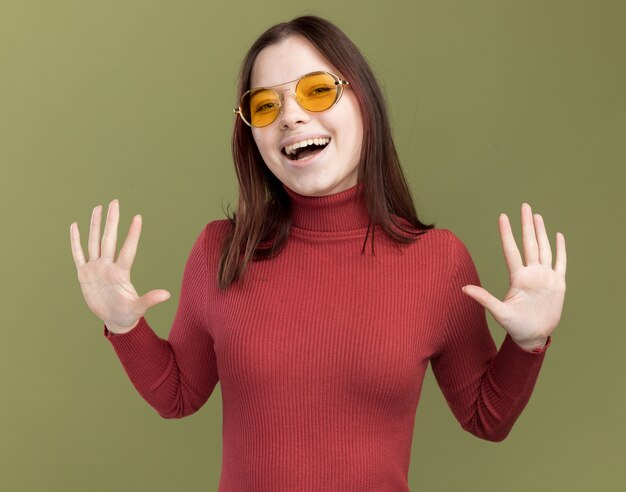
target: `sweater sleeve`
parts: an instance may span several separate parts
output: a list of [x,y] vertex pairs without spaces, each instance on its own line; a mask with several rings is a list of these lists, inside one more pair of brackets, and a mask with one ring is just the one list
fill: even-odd
[[453,237],[455,266],[452,272],[445,304],[445,329],[440,349],[431,360],[433,372],[450,408],[463,429],[482,439],[499,442],[506,437],[529,400],[540,370],[546,350],[551,342],[551,337],[542,348],[529,352],[517,345],[507,333],[498,352],[488,327],[485,309],[477,302],[462,292],[461,288],[466,285],[481,285],[476,269],[467,248],[457,237],[450,233]]
[[142,397],[164,418],[182,418],[195,412],[207,401],[219,379],[206,307],[207,291],[207,226],[197,239],[186,262],[177,312],[167,340],[162,339],[153,331],[143,316],[132,330],[124,334],[113,334],[104,327],[104,335],[111,343],[129,378]]

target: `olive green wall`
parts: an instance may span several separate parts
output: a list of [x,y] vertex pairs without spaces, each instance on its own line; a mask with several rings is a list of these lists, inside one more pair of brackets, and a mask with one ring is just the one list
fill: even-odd
[[[85,247],[91,208],[119,197],[122,217],[120,237],[125,237],[132,214],[143,214],[143,230],[132,278],[140,294],[155,288],[169,289],[173,297],[146,315],[160,336],[166,337],[175,313],[183,267],[194,240],[207,221],[225,217],[221,209],[235,203],[236,181],[228,148],[238,64],[252,41],[269,25],[307,12],[329,17],[346,31],[369,59],[388,97],[398,149],[415,197],[420,218],[453,231],[468,246],[486,288],[502,298],[509,284],[497,227],[498,213],[508,213],[520,243],[520,205],[525,201],[544,216],[552,244],[557,230],[565,234],[568,255],[567,292],[564,312],[530,402],[508,438],[499,444],[482,441],[464,432],[451,414],[429,370],[417,413],[409,479],[412,491],[556,491],[625,490],[626,334],[622,317],[625,288],[624,234],[626,142],[626,4],[622,1],[490,1],[280,2],[69,1],[3,1],[0,5],[0,114],[1,322],[0,491],[216,491],[221,467],[221,395],[218,388],[200,412],[182,420],[162,420],[136,393],[102,332],[102,324],[84,305],[69,247],[69,223],[78,221]],[[494,339],[499,346],[505,331],[488,315]]]

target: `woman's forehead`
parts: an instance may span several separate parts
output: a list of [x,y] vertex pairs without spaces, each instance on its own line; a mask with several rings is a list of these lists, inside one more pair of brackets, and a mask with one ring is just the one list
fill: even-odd
[[296,79],[308,73],[321,70],[334,72],[333,68],[318,50],[305,38],[301,36],[291,36],[277,43],[268,46],[259,52],[252,67],[250,87],[269,87],[285,83]]

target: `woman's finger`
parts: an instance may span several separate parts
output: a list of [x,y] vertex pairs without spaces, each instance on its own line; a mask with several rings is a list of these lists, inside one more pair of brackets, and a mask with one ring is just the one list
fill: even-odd
[[499,226],[501,238],[501,242],[506,264],[510,274],[512,274],[523,267],[521,256],[511,229],[510,223],[507,215],[503,213],[499,215]]
[[90,224],[90,231],[88,241],[88,247],[89,261],[97,260],[100,256],[100,234],[101,216],[102,206],[98,205],[93,209]]
[[117,230],[119,219],[119,201],[116,199],[110,202],[108,209],[106,222],[102,239],[101,252],[101,257],[114,262],[114,259],[117,241]]
[[522,237],[524,256],[526,265],[535,265],[539,263],[539,254],[537,242],[531,207],[528,203],[523,203],[521,212],[522,228]]
[[559,273],[565,277],[566,271],[566,264],[567,260],[564,235],[561,233],[557,233],[556,238],[556,252],[555,271]]
[[544,222],[542,216],[539,214],[534,214],[534,221],[537,240],[539,248],[539,260],[541,264],[546,265],[552,267],[552,254],[550,245]]
[[137,215],[132,219],[128,234],[123,245],[121,247],[117,262],[120,267],[127,270],[131,269],[136,254],[138,242],[140,236],[142,224],[142,219],[141,215]]
[[83,266],[86,262],[83,250],[82,249],[80,241],[80,236],[78,228],[77,223],[72,223],[70,227],[70,236],[71,248],[74,261],[77,269]]

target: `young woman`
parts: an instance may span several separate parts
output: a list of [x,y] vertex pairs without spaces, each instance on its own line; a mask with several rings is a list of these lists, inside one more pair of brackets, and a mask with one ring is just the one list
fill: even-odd
[[[134,216],[126,239],[115,261],[119,202],[111,201],[101,242],[101,205],[93,209],[88,245],[89,261],[84,258],[76,222],[71,227],[71,245],[83,294],[90,308],[105,324],[105,333],[138,391],[164,418],[180,418],[195,412],[205,403],[220,380],[223,403],[223,461],[219,491],[406,491],[415,412],[428,362],[452,411],[464,429],[485,440],[504,440],[529,399],[553,331],[560,319],[565,289],[566,254],[563,234],[557,234],[555,268],[543,219],[522,204],[524,266],[505,213],[499,219],[503,251],[510,274],[510,288],[503,303],[483,289],[468,250],[452,232],[419,222],[394,148],[383,98],[374,76],[360,52],[334,24],[309,15],[270,28],[252,45],[241,70],[238,105],[232,144],[240,191],[238,209],[232,218],[209,222],[198,236],[186,264],[178,309],[168,340],[158,338],[144,317],[148,308],[170,297],[165,290],[155,290],[139,297],[129,279],[141,228],[141,216]],[[488,309],[508,333],[498,351],[490,334],[484,308]]]

